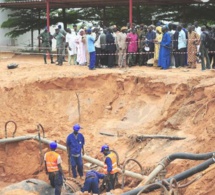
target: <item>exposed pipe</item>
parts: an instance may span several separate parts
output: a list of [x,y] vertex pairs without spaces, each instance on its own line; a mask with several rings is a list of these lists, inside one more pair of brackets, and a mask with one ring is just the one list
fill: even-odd
[[[104,163],[101,161],[97,159],[95,159],[85,154],[85,155],[82,156],[83,159],[89,162],[97,165],[101,167],[104,167]],[[125,170],[124,174],[127,176],[128,176],[141,180],[146,179],[147,177],[140,174]],[[58,148],[62,150],[67,151],[67,150],[66,146],[64,146],[60,144],[58,144]],[[41,142],[48,144],[52,141],[42,138],[40,138]],[[38,136],[37,136],[33,138],[36,140],[39,140]],[[119,167],[118,169],[119,173],[122,173],[122,171]]]
[[9,123],[13,123],[14,124],[14,128],[13,137],[15,137],[16,129],[17,131],[17,126],[16,122],[12,121],[7,121],[5,124],[5,138],[7,138],[7,127]]
[[45,134],[44,127],[43,128],[42,124],[39,123],[37,126],[38,131],[40,131],[41,128],[43,134],[43,138],[45,138]]
[[[173,179],[174,179],[178,182],[193,175],[206,169],[211,165],[215,163],[215,158],[213,157],[213,153],[208,153],[206,154],[202,154],[196,155],[199,157],[195,157],[199,160],[200,157],[205,158],[207,158],[205,157],[210,155],[208,154],[212,154],[212,156],[206,161],[197,166],[196,166],[181,173],[167,179],[167,182],[169,182]],[[143,186],[124,193],[121,195],[136,195],[140,193],[142,191],[146,192],[150,192],[154,190],[160,188],[156,185],[154,185],[150,184],[150,187],[146,185]],[[190,158],[194,157],[192,153],[191,155],[192,157]],[[147,191],[143,191],[146,189],[147,186]],[[161,181],[157,182],[159,183],[163,182]],[[187,153],[186,155],[188,155]],[[188,159],[187,157],[186,159]],[[193,160],[192,158],[191,160]]]
[[130,158],[131,159],[127,159],[124,163],[122,169],[122,183],[121,187],[123,190],[124,186],[124,177],[125,179],[124,174],[125,170],[125,166],[131,161],[135,162],[139,167],[141,171],[142,174],[143,172],[143,168],[139,162],[137,160]]
[[[14,138],[0,139],[0,144],[10,143],[15,142],[27,140],[32,139],[39,141],[40,141],[46,144],[49,144],[53,141],[46,139],[42,138],[38,136],[22,136]],[[101,161],[97,159],[95,159],[87,155],[83,155],[82,158],[87,161],[91,163],[95,164],[101,167],[104,167],[104,163]],[[146,179],[147,177],[140,174],[125,170],[124,174],[127,176],[129,176],[137,179],[142,180]],[[66,151],[67,151],[67,147],[60,144],[58,144],[58,149],[60,149]],[[119,167],[118,169],[119,173],[121,173],[123,172]]]
[[183,153],[175,153],[163,159],[158,165],[149,175],[147,179],[144,183],[143,185],[147,185],[148,184],[156,177],[158,173],[166,167],[173,161],[177,159],[181,159],[198,160],[205,160],[213,157],[214,152],[210,152],[210,153],[199,154]]
[[34,139],[35,136],[22,136],[13,138],[0,139],[0,144],[10,143],[15,142],[23,141],[31,139]]

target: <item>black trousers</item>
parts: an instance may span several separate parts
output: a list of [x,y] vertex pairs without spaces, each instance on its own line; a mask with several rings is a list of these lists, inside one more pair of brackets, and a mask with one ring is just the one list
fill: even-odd
[[113,174],[112,174],[108,176],[109,178],[109,182],[107,183],[107,187],[106,192],[110,192],[111,190],[115,189],[115,186],[117,178],[117,173]]
[[50,184],[54,189],[55,187],[55,195],[61,195],[61,190],[63,183],[63,179],[62,174],[58,171],[56,172],[49,172],[48,174],[50,182]]
[[103,65],[107,66],[108,64],[108,58],[107,51],[105,49],[101,49],[101,54],[100,61],[101,65]]
[[99,48],[95,47],[96,53],[96,62],[95,67],[97,67],[95,68],[100,67],[101,61],[100,63],[101,55],[101,48]]
[[[185,59],[186,55],[185,51],[186,53],[186,48],[183,48],[179,49],[180,54],[179,52],[179,66],[180,66],[184,67],[185,65]],[[182,52],[182,53],[181,54],[181,52]]]
[[112,54],[115,52],[108,52],[108,67],[111,68],[114,66],[115,58],[116,57]]

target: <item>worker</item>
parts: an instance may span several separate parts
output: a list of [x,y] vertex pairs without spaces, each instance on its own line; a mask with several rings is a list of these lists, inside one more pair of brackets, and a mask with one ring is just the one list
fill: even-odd
[[105,176],[105,175],[93,170],[91,170],[86,173],[86,176],[83,188],[80,190],[83,192],[93,193],[93,195],[98,195],[99,193],[99,179],[103,179]]
[[44,159],[45,163],[45,168],[47,176],[48,175],[50,182],[51,185],[54,189],[55,187],[55,195],[60,195],[61,193],[61,187],[62,189],[64,175],[62,170],[61,163],[62,163],[61,156],[56,152],[55,151],[57,147],[57,143],[56,142],[52,142],[49,144],[51,151],[45,153]]
[[52,65],[54,63],[52,53],[51,49],[52,50],[50,43],[50,42],[52,38],[51,34],[50,33],[49,31],[48,33],[48,29],[46,26],[44,29],[44,33],[43,31],[38,37],[39,40],[42,40],[42,48],[44,59],[44,63],[47,64],[46,55],[47,51],[50,55]]
[[70,159],[70,161],[72,169],[73,178],[77,178],[77,174],[76,169],[77,168],[78,173],[81,179],[83,176],[83,169],[82,154],[82,152],[84,156],[84,147],[85,141],[84,137],[79,131],[81,128],[79,124],[75,124],[73,127],[73,133],[70,134],[67,138],[66,143],[67,147],[68,159]]
[[101,148],[101,152],[103,153],[106,158],[105,157],[104,168],[104,174],[106,174],[106,182],[107,180],[106,186],[107,184],[106,193],[107,195],[111,195],[113,193],[109,192],[114,189],[117,178],[118,169],[117,164],[117,158],[115,154],[109,150],[109,146],[107,145],[103,145]]

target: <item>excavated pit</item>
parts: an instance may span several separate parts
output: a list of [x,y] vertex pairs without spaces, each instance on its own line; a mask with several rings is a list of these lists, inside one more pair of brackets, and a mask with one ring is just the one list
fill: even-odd
[[[108,144],[111,148],[118,152],[121,166],[126,158],[133,158],[139,161],[147,174],[155,167],[162,158],[176,152],[204,153],[214,151],[215,125],[215,86],[214,71],[203,73],[195,71],[191,73],[178,70],[162,71],[148,68],[142,69],[137,67],[126,72],[119,70],[99,70],[91,73],[84,67],[66,67],[45,66],[38,62],[33,64],[30,57],[24,58],[16,55],[13,59],[24,65],[12,71],[1,68],[0,76],[1,80],[0,87],[1,99],[0,103],[1,125],[0,138],[4,138],[4,124],[9,120],[15,121],[18,127],[15,136],[26,135],[37,135],[36,127],[38,123],[42,124],[45,130],[45,136],[51,140],[55,140],[64,145],[66,138],[71,131],[72,124],[80,122],[83,127],[82,132],[85,136],[86,142],[86,154],[102,160],[103,156],[99,153],[101,145]],[[31,140],[22,142],[0,145],[0,188],[30,178],[34,178],[47,181],[47,177],[40,165],[41,159],[38,142]],[[214,169],[193,184],[179,192],[185,195],[197,194],[201,195],[205,194],[210,195],[215,194],[214,179]],[[178,160],[167,166],[167,177],[174,175],[201,163],[198,161]],[[163,135],[185,137],[187,139],[178,141],[155,139],[147,139],[141,142],[137,142],[129,137],[137,135]],[[126,189],[133,188],[138,184],[137,179],[126,178]],[[63,169],[68,175],[67,153],[59,151],[63,159]],[[131,171],[139,172],[139,168],[132,163],[126,167]],[[8,137],[12,137],[13,125],[8,126]],[[43,153],[49,149],[43,144]],[[112,136],[106,136],[101,134],[108,134]],[[78,96],[80,107],[78,107]],[[5,64],[11,60],[6,60]]]

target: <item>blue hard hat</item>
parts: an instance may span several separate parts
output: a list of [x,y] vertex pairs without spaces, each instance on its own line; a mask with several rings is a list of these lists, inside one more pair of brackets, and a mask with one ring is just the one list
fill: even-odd
[[79,124],[75,124],[73,127],[74,132],[75,131],[79,131],[81,128]]
[[101,151],[99,152],[109,151],[109,146],[108,145],[104,145],[101,147]]
[[49,144],[50,148],[55,150],[57,147],[57,143],[53,141],[54,142],[52,142]]

